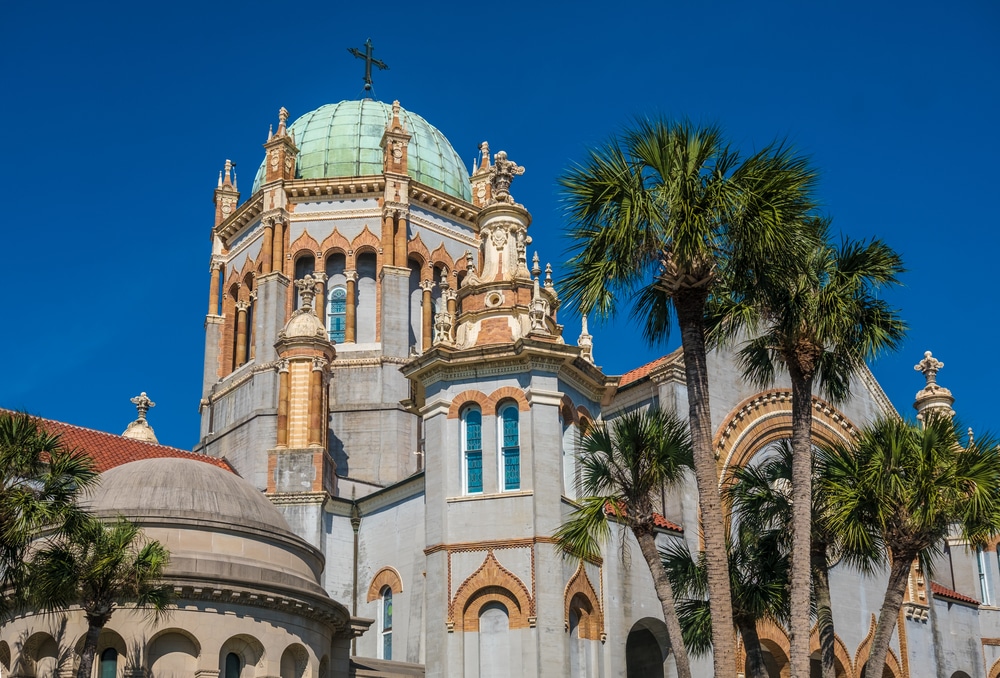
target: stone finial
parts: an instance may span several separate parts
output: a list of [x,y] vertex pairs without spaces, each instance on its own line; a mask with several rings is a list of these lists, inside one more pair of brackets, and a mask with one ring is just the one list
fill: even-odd
[[145,421],[147,412],[150,408],[155,407],[155,403],[147,396],[146,392],[141,392],[138,396],[131,398],[129,402],[135,403],[138,414],[138,420]]
[[594,364],[593,353],[593,338],[588,332],[588,319],[585,313],[581,317],[581,334],[578,340],[578,345],[581,350],[581,357],[589,363]]
[[944,367],[944,363],[934,358],[931,351],[925,351],[923,359],[914,366],[914,369],[923,373],[926,380],[926,388],[930,388],[936,385],[936,377],[938,370]]
[[479,164],[479,169],[489,169],[491,166],[489,145],[487,141],[483,141],[479,146],[481,157]]
[[537,279],[540,275],[542,270],[540,266],[540,260],[537,251],[533,254],[531,274]]
[[307,275],[300,279],[294,282],[299,291],[300,296],[301,310],[306,311],[312,310],[316,291],[315,292],[317,282],[312,275]]
[[500,202],[511,204],[516,204],[509,190],[514,177],[524,174],[525,168],[507,159],[507,155],[505,151],[496,152],[494,165],[490,169],[490,178],[492,190],[492,197],[491,202],[495,203]]
[[157,444],[159,443],[152,428],[145,418],[149,409],[156,405],[143,391],[137,396],[129,399],[135,405],[138,413],[138,418],[129,424],[122,436],[126,438]]
[[279,125],[284,126],[289,116],[289,113],[285,107],[281,107],[278,114],[279,120]]
[[233,179],[232,175],[235,164],[230,159],[226,159],[222,176],[223,178],[222,185],[226,185],[233,186]]
[[550,263],[547,263],[545,267],[545,287],[549,289],[554,287],[552,276],[552,267]]

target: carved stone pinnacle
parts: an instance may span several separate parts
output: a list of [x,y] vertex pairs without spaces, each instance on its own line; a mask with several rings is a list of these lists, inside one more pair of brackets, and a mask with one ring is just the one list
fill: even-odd
[[493,165],[490,169],[490,178],[492,189],[492,201],[514,204],[514,200],[510,194],[509,189],[514,177],[524,174],[525,168],[507,159],[506,151],[498,151],[495,156]]
[[140,395],[132,398],[129,401],[136,405],[138,413],[138,420],[145,421],[147,412],[150,408],[155,407],[155,403],[147,396],[146,392],[141,392]]
[[922,360],[914,366],[914,369],[923,373],[926,380],[926,386],[929,387],[936,385],[936,375],[939,369],[944,368],[944,363],[934,358],[931,351],[926,351]]

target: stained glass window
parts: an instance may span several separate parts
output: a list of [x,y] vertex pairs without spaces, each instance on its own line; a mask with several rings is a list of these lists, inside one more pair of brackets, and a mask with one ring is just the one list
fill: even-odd
[[392,590],[388,587],[384,587],[382,591],[382,659],[388,660],[392,660],[392,633],[393,597]]
[[330,341],[337,343],[343,343],[345,339],[346,319],[346,303],[347,297],[346,288],[337,286],[331,289],[329,295],[328,311],[327,315]]
[[510,405],[503,408],[501,414],[502,455],[504,490],[515,490],[520,488],[519,422],[519,414],[516,405]]
[[464,427],[466,471],[466,488],[468,493],[478,493],[483,491],[482,468],[482,413],[477,409],[473,408],[465,411],[464,422]]

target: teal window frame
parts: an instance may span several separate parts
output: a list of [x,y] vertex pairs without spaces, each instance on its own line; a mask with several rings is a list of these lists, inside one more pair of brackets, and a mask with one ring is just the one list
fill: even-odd
[[503,491],[514,491],[521,489],[520,466],[519,421],[519,411],[517,405],[512,402],[501,406],[499,414],[500,463],[500,474]]
[[465,494],[479,494],[483,492],[482,411],[477,407],[469,407],[463,412],[462,419],[463,475],[463,488]]

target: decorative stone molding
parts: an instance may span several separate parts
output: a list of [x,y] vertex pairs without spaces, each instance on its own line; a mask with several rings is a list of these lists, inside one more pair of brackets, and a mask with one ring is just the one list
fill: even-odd
[[502,400],[514,400],[518,405],[518,411],[530,411],[530,404],[523,390],[514,387],[506,386],[497,389],[488,396],[477,390],[469,390],[461,392],[453,398],[448,413],[448,419],[458,419],[462,409],[471,402],[479,405],[484,415],[495,415]]
[[458,589],[450,605],[448,617],[449,631],[468,632],[478,632],[479,613],[483,606],[491,602],[500,602],[508,609],[509,629],[527,628],[533,626],[534,614],[531,597],[526,586],[514,575],[497,561],[491,548],[483,563],[473,574],[468,577]]
[[564,613],[566,630],[569,631],[571,611],[575,610],[579,617],[578,626],[579,638],[593,640],[604,640],[605,636],[603,611],[600,598],[595,591],[586,573],[582,560],[576,571],[567,584],[564,593]]

